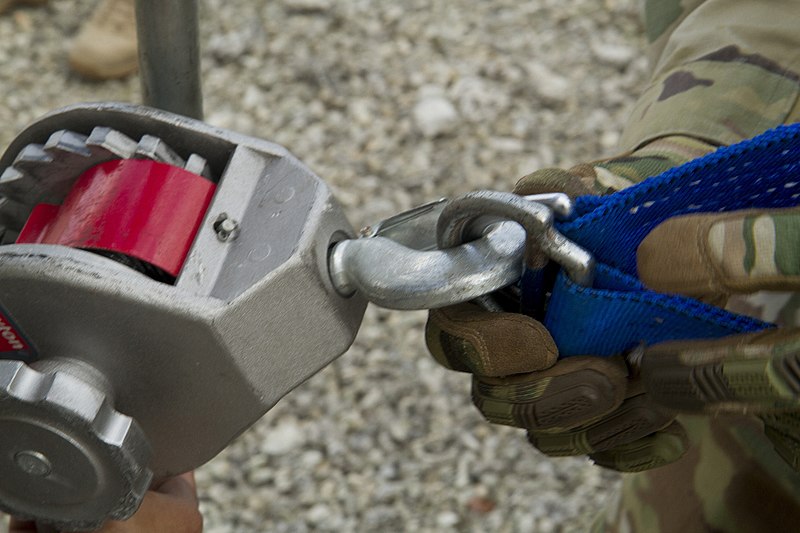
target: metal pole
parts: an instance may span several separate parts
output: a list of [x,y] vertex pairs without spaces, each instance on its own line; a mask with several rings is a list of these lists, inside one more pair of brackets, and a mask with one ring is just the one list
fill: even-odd
[[143,100],[144,104],[186,116],[202,119],[202,102],[199,61],[197,0],[136,0],[136,16],[138,40],[138,48]]

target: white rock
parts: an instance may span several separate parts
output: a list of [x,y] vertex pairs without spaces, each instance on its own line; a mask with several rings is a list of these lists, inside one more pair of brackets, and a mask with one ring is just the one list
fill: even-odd
[[296,449],[302,445],[305,439],[305,435],[299,425],[293,421],[283,421],[267,433],[266,437],[261,446],[261,450],[266,453],[273,455],[282,455]]
[[368,125],[374,119],[374,115],[371,102],[365,99],[356,99],[348,104],[350,114],[357,123],[361,125]]
[[322,462],[324,457],[322,453],[317,450],[310,450],[302,454],[301,461],[303,468],[309,470],[319,465]]
[[619,132],[608,130],[602,133],[600,137],[600,143],[603,148],[608,150],[616,147],[619,141],[620,136]]
[[283,0],[283,3],[287,10],[294,12],[306,13],[323,12],[329,10],[332,6],[332,0]]
[[322,524],[326,522],[331,516],[331,512],[330,508],[326,505],[322,504],[316,504],[309,510],[306,516],[309,522],[316,524]]
[[208,52],[212,54],[215,58],[221,61],[231,61],[245,54],[249,49],[253,36],[249,33],[241,31],[215,35],[209,39],[207,46]]
[[459,521],[459,516],[454,512],[450,511],[446,511],[438,514],[436,518],[437,525],[443,528],[447,528],[454,527]]
[[530,62],[526,67],[535,91],[540,98],[548,103],[555,103],[559,104],[567,101],[570,95],[571,89],[571,85],[568,79],[552,70],[547,66],[539,62]]
[[418,129],[425,137],[432,138],[444,135],[455,131],[460,122],[460,118],[458,112],[455,107],[444,95],[426,94],[418,101],[413,110],[413,114],[416,125]]
[[492,137],[489,142],[490,146],[495,150],[502,153],[517,153],[522,152],[524,148],[524,144],[522,140],[510,137]]
[[600,61],[607,64],[621,68],[627,66],[635,57],[637,53],[634,49],[628,46],[601,42],[594,42],[591,47],[594,56]]

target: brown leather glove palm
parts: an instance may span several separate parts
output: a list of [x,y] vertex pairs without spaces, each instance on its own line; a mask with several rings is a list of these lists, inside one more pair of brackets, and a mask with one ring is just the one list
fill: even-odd
[[473,373],[472,400],[489,422],[527,429],[529,441],[542,452],[550,456],[588,455],[598,464],[621,471],[637,471],[656,467],[680,458],[686,447],[685,435],[670,413],[657,407],[650,402],[638,379],[633,379],[623,358],[572,357],[557,361],[557,348],[544,326],[530,317],[514,313],[490,313],[469,303],[431,311],[426,331],[426,341],[433,356],[446,368]]

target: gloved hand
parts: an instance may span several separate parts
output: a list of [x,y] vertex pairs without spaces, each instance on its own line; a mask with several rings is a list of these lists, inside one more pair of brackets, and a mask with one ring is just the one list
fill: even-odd
[[[729,302],[727,308],[785,326],[774,330],[701,342],[671,342],[654,347],[650,356],[642,361],[642,375],[655,402],[683,412],[746,412],[758,415],[764,423],[765,433],[781,456],[796,470],[800,470],[800,327],[800,260],[800,209],[792,209],[742,211],[720,214],[699,214],[669,219],[653,230],[640,245],[637,256],[639,276],[651,289]],[[681,254],[669,254],[666,249],[679,243]],[[755,294],[748,299],[738,295]],[[664,267],[668,255],[670,267]]]
[[446,368],[473,373],[472,400],[489,422],[526,428],[529,442],[549,456],[588,455],[598,464],[620,471],[638,471],[666,464],[679,458],[686,449],[686,437],[671,413],[651,403],[639,380],[632,376],[622,356],[607,358],[580,356],[557,360],[557,348],[543,325],[531,318],[521,314],[487,312],[473,304],[469,303],[431,311],[426,331],[426,341],[433,356]]
[[[426,341],[433,356],[445,367],[473,374],[473,401],[488,421],[525,428],[531,443],[543,452],[552,456],[587,454],[598,464],[621,471],[638,471],[657,467],[678,459],[686,449],[687,439],[680,425],[674,421],[674,413],[652,402],[634,366],[632,370],[621,355],[610,358],[587,356],[558,359],[556,346],[544,326],[530,317],[513,312],[492,313],[468,303],[431,311],[426,331]],[[513,192],[523,195],[563,191],[572,196],[613,192],[711,151],[713,147],[699,141],[682,137],[669,137],[650,144],[634,153],[608,160],[574,167],[568,171],[557,169],[541,170],[520,180]]]
[[[800,340],[800,330],[777,330],[710,341],[687,341],[667,343],[615,358],[575,357],[556,362],[556,348],[542,325],[527,317],[512,313],[487,313],[470,304],[430,312],[427,340],[433,355],[446,367],[473,373],[473,401],[490,421],[527,428],[530,442],[549,455],[588,454],[599,464],[627,472],[656,467],[678,458],[687,444],[680,427],[672,419],[674,412],[727,412],[759,414],[776,449],[795,469],[800,465],[800,358],[796,355]],[[724,306],[729,296],[766,289],[796,291],[800,280],[800,210],[782,210],[689,216],[670,219],[650,233],[638,250],[639,277],[654,290],[685,294]],[[642,165],[658,171],[677,159],[650,154],[643,163],[637,154],[570,170],[544,170],[522,179],[514,192],[529,194],[562,190],[576,196],[589,190],[607,193],[657,171],[641,172]],[[784,313],[794,323],[800,303],[800,294],[779,296]]]

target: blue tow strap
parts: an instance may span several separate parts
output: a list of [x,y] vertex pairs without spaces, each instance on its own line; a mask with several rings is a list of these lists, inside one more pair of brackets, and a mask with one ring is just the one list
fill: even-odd
[[[637,185],[605,197],[588,196],[576,198],[576,216],[556,226],[563,234],[592,253],[598,264],[593,287],[582,287],[572,283],[562,271],[556,279],[543,322],[552,334],[562,356],[590,354],[607,356],[620,353],[642,343],[650,345],[669,340],[714,338],[765,329],[775,325],[725,311],[690,298],[662,294],[646,289],[637,279],[636,250],[647,234],[665,219],[685,214],[722,212],[754,208],[785,208],[800,205],[800,124],[776,128],[749,140],[724,148],[648,179]],[[523,277],[523,295],[536,291],[526,285]]]

